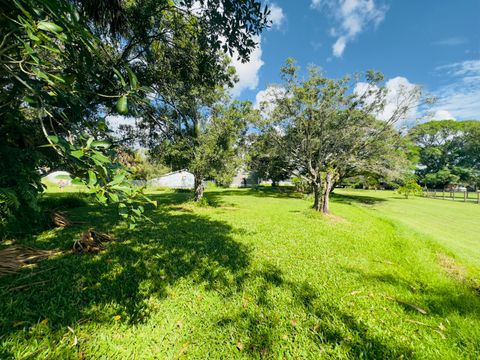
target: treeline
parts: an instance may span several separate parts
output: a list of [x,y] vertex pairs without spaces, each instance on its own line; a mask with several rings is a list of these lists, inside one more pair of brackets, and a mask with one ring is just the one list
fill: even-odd
[[409,137],[416,147],[416,157],[417,167],[415,172],[418,177],[419,183],[430,188],[442,189],[449,185],[462,185],[477,191],[480,181],[480,121],[464,121],[444,120],[442,121],[433,121],[418,125],[409,131]]

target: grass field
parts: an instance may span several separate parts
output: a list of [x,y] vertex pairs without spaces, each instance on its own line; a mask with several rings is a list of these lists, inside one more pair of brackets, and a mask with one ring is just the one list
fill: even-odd
[[[91,226],[113,234],[118,239],[97,255],[69,253],[41,262],[37,268],[22,270],[19,274],[0,278],[0,358],[76,359],[205,359],[265,358],[270,359],[369,358],[472,359],[480,357],[480,327],[479,258],[480,206],[421,198],[404,200],[389,192],[369,192],[337,191],[331,204],[335,216],[323,217],[309,209],[311,200],[288,192],[268,189],[248,190],[213,190],[206,193],[210,206],[198,207],[189,202],[188,193],[157,193],[152,195],[162,204],[150,213],[153,222],[131,231],[116,225],[115,211],[88,204],[67,210],[71,219],[84,222],[70,228],[50,230],[21,239],[21,244],[49,249],[69,249],[82,230]],[[69,194],[49,194],[50,197],[65,197]]]
[[480,264],[480,205],[475,203],[464,203],[460,201],[455,202],[450,200],[416,197],[405,200],[402,196],[389,191],[378,191],[346,190],[340,189],[336,192],[347,197],[350,195],[365,198],[371,198],[374,204],[373,210],[407,226],[425,235],[450,250],[452,254],[473,265],[473,268],[478,268]]

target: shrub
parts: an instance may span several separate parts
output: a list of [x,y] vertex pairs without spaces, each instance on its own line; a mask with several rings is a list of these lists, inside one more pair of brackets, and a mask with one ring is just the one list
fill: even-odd
[[422,193],[422,187],[413,179],[406,181],[404,185],[400,186],[397,192],[404,195],[406,199],[408,199],[410,195],[421,195]]

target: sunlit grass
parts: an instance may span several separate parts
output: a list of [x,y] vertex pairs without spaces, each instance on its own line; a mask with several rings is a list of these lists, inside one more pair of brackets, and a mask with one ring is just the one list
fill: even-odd
[[[310,210],[310,201],[287,191],[257,190],[212,190],[207,191],[208,207],[192,205],[188,193],[158,193],[153,195],[161,205],[149,213],[155,224],[146,224],[131,232],[116,224],[115,211],[91,205],[69,210],[71,219],[87,222],[70,229],[48,231],[22,241],[29,246],[69,249],[81,231],[91,226],[114,234],[118,241],[109,244],[107,250],[95,255],[67,254],[41,263],[38,268],[0,279],[0,358],[97,358],[134,359],[205,358],[220,359],[243,358],[423,358],[440,359],[478,358],[480,354],[480,298],[475,277],[479,268],[478,252],[470,256],[453,245],[464,241],[468,248],[474,233],[480,233],[479,222],[467,217],[471,212],[458,210],[457,206],[475,207],[468,204],[439,204],[450,214],[444,215],[429,199],[390,199],[396,195],[378,192],[335,195],[332,207],[335,216],[326,218]],[[469,229],[445,232],[438,216],[453,217]],[[14,288],[25,284],[31,284],[19,290]]]

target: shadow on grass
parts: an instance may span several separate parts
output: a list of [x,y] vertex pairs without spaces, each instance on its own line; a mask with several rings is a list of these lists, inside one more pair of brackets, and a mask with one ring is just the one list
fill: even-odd
[[429,314],[435,314],[443,317],[447,317],[453,313],[464,316],[480,318],[480,303],[477,290],[470,284],[452,279],[458,287],[456,292],[452,292],[451,287],[445,287],[440,285],[433,287],[424,283],[421,279],[409,280],[399,275],[393,268],[392,272],[388,271],[381,272],[377,270],[376,273],[368,272],[360,269],[350,268],[343,268],[345,271],[357,274],[363,281],[367,281],[373,284],[380,283],[391,285],[395,287],[397,293],[400,288],[402,293],[418,299],[416,302],[411,302],[400,297],[395,297],[395,293],[385,294],[406,312],[414,314],[419,314],[418,308],[424,310]]
[[371,205],[375,205],[375,204],[387,201],[386,199],[382,198],[369,196],[359,195],[352,195],[338,194],[334,192],[334,193],[331,194],[331,199],[336,202],[338,203],[351,204],[357,203],[358,204]]
[[[142,322],[149,317],[149,301],[151,297],[164,298],[168,296],[168,288],[182,279],[187,278],[208,289],[221,291],[223,295],[242,284],[244,270],[249,266],[249,250],[232,239],[231,233],[237,230],[225,223],[191,213],[172,211],[171,207],[186,200],[189,194],[167,194],[153,197],[163,205],[148,214],[154,223],[143,224],[131,232],[116,226],[117,219],[115,210],[91,205],[71,210],[69,214],[72,220],[80,220],[88,223],[69,228],[53,230],[39,237],[26,237],[18,244],[37,248],[66,250],[64,254],[41,262],[36,269],[25,269],[14,275],[0,277],[0,339],[46,319],[53,330],[73,325],[81,321],[98,322],[109,322],[116,315],[121,315],[121,321],[132,323]],[[81,231],[91,227],[113,234],[117,240],[108,244],[106,250],[96,254],[76,254],[69,251]]]
[[[342,352],[349,358],[370,358],[375,359],[398,358],[409,358],[413,356],[413,349],[390,338],[383,337],[373,334],[367,325],[333,303],[329,303],[320,300],[318,291],[307,282],[299,283],[285,280],[280,269],[270,264],[265,264],[263,270],[252,273],[248,280],[257,284],[256,295],[251,304],[246,304],[238,313],[219,319],[218,325],[222,327],[230,327],[237,333],[241,334],[244,351],[248,352],[253,358],[275,358],[278,353],[274,352],[276,342],[294,341],[297,329],[308,327],[307,335],[316,348],[318,357],[325,351],[334,351],[340,347]],[[289,299],[293,299],[293,303],[289,304],[292,312],[307,312],[307,320],[303,320],[289,319],[279,319],[276,310],[279,294],[289,294]],[[310,356],[315,357],[314,349],[309,349]]]
[[279,187],[263,186],[257,186],[259,187],[244,188],[232,189],[210,190],[204,194],[212,204],[223,204],[223,197],[230,196],[251,196],[263,198],[303,198],[305,195],[298,192],[292,187],[284,186]]

